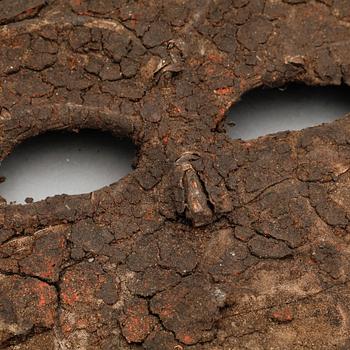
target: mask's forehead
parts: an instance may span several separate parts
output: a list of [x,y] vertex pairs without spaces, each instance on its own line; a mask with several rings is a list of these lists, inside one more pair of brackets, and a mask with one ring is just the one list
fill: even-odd
[[245,92],[259,86],[278,86],[294,81],[315,85],[336,85],[350,82],[348,46],[350,9],[346,1],[255,1],[243,0],[221,1],[46,1],[35,0],[24,2],[2,0],[0,7],[0,157],[5,158],[19,142],[50,130],[98,129],[129,137],[139,146],[139,160],[135,170],[117,183],[87,195],[59,196],[23,206],[0,204],[0,296],[0,345],[9,349],[69,348],[84,349],[136,348],[155,349],[234,349],[294,348],[347,347],[349,249],[347,236],[349,212],[349,119],[345,118],[333,123],[296,132],[286,132],[246,142],[230,139],[219,129],[228,109]]

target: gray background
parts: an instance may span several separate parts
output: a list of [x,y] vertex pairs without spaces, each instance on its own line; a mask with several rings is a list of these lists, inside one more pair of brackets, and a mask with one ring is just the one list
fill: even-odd
[[[116,181],[131,171],[131,164],[135,156],[135,147],[129,142],[115,139],[108,135],[95,132],[82,132],[78,134],[47,134],[28,141],[21,145],[8,157],[0,165],[0,175],[7,178],[5,182],[0,185],[0,195],[9,201],[24,202],[25,197],[32,197],[36,201],[57,194],[77,194],[90,192]],[[235,127],[225,126],[228,132],[232,138],[240,138],[247,140],[263,135],[285,130],[296,130],[334,120],[350,112],[349,88],[314,88],[302,86],[292,86],[285,89],[257,89],[243,96],[242,100],[232,108],[226,121],[236,123]]]
[[243,96],[242,100],[235,106],[231,108],[230,115],[228,121],[236,122],[236,126],[227,128],[229,133],[232,138],[240,138],[247,140],[255,138],[259,136],[286,130],[298,130],[328,122],[335,120],[350,112],[350,88],[344,87],[309,87],[302,85],[292,85],[287,88],[281,89],[256,89]]
[[107,134],[89,131],[84,131],[77,134],[49,133],[27,141],[21,145],[8,157],[0,165],[0,175],[6,177],[6,181],[0,185],[0,195],[9,201],[15,201],[23,204],[25,197],[31,197],[36,201],[57,194],[74,194],[87,193],[112,183],[129,173],[132,169],[131,164],[136,155],[135,148],[130,141],[116,139]]

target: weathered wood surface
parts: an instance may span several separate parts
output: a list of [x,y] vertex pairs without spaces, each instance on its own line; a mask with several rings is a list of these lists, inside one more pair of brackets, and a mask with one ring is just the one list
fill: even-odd
[[305,0],[166,0],[162,1],[94,0],[1,0],[0,8],[0,156],[5,158],[19,142],[49,130],[93,128],[132,138],[140,149],[136,170],[117,183],[88,195],[56,197],[26,205],[0,204],[0,348],[13,350],[64,349],[178,349],[211,350],[234,349],[350,349],[350,251],[349,230],[350,208],[350,118],[346,117],[333,123],[296,132],[286,132],[246,142],[230,139],[222,129],[225,112],[247,91],[259,86],[279,86],[295,81],[313,85],[337,85],[350,83],[350,2],[346,0],[309,1]]

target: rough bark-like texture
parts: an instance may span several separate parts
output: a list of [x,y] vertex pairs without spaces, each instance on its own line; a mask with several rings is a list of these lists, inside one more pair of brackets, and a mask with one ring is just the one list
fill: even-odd
[[301,82],[312,85],[350,84],[350,2],[346,0],[136,0],[1,0],[0,7],[0,158],[5,158],[21,141],[49,130],[75,130],[92,128],[132,138],[139,148],[137,169],[117,183],[88,195],[60,196],[25,205],[0,204],[0,348],[13,350],[56,349],[144,349],[148,350],[295,349],[350,349],[350,225],[350,118],[346,117],[333,123],[296,132],[285,132],[247,142],[230,139],[221,128],[225,113],[245,92],[262,85],[279,86],[289,82]]

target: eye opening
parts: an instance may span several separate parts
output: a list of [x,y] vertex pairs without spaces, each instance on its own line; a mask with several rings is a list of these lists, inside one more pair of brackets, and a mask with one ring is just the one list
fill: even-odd
[[283,131],[294,130],[299,130],[331,122],[340,118],[350,112],[350,89],[347,85],[335,86],[308,86],[304,84],[293,83],[277,88],[270,88],[263,86],[249,91],[242,96],[229,110],[225,121],[226,133],[233,139],[249,140]]
[[0,163],[0,179],[7,178],[4,182],[0,182],[0,196],[7,200],[10,204],[22,204],[40,200],[56,195],[64,194],[73,195],[93,192],[101,188],[117,182],[130,173],[137,166],[137,147],[128,137],[116,137],[107,132],[99,131],[95,129],[83,129],[78,132],[56,131],[50,131],[26,140],[19,145]]

